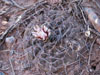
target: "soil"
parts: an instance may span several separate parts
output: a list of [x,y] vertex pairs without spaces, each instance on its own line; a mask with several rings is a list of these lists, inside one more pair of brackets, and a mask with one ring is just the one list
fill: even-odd
[[[99,18],[100,16],[100,1],[98,0],[1,0],[0,3],[0,75],[100,75],[100,32],[97,31],[99,30],[95,28],[95,24],[93,24],[89,18],[87,13],[85,13],[84,8],[87,7],[92,8]],[[32,35],[33,29],[35,25],[39,26],[44,25],[50,29],[51,33],[47,40],[40,40]],[[6,39],[11,37],[14,37],[14,41],[11,43],[7,42]],[[95,18],[93,21],[95,22]]]

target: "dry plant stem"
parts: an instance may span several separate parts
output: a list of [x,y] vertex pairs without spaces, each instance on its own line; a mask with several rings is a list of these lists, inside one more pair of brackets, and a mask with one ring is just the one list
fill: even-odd
[[91,55],[93,48],[94,42],[95,42],[97,38],[96,36],[92,43],[90,49],[88,61],[88,66],[90,66],[90,63]]
[[14,69],[10,58],[9,57],[9,61],[12,69],[13,75],[15,75]]
[[10,50],[8,49],[6,50],[0,50],[0,54],[2,52],[10,52]]
[[99,5],[100,2],[98,2],[99,0],[97,2],[94,0],[93,0],[94,4],[95,2],[98,7],[99,9],[100,7],[100,3]]
[[80,75],[84,75],[83,74],[85,70],[81,70],[83,71],[80,73]]
[[84,55],[78,52],[78,56],[79,55],[85,59],[87,58],[85,57],[84,56]]
[[82,14],[84,21],[87,26],[86,26],[88,30],[89,28],[89,26],[84,15],[82,8],[79,6],[79,8]]
[[2,0],[3,2],[8,4],[13,5],[21,9],[25,9],[25,8],[16,3],[14,0],[9,0],[11,1],[6,0]]
[[86,71],[89,73],[90,72],[87,66],[85,66]]
[[91,32],[92,32],[98,36],[100,37],[100,33],[95,31],[94,29],[89,28]]
[[11,0],[11,1],[13,4],[14,5],[19,8],[24,9],[25,9],[25,8],[16,3],[14,0]]
[[13,7],[11,6],[5,11],[0,13],[0,15],[4,15],[5,14],[9,11],[11,11],[9,10]]
[[16,25],[11,25],[2,35],[0,38],[0,40],[3,40],[6,34],[8,34],[8,32],[10,32],[14,27],[15,29]]
[[66,67],[74,64],[80,61],[78,60],[75,61],[67,65],[66,66]]
[[78,4],[79,5],[84,1],[82,0],[77,0],[79,1]]

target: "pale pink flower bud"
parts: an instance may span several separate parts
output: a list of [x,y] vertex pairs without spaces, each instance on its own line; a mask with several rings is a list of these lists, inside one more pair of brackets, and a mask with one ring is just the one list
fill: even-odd
[[32,35],[37,38],[42,40],[46,40],[50,35],[51,34],[50,29],[49,29],[44,25],[40,27],[37,25],[33,27],[33,30]]

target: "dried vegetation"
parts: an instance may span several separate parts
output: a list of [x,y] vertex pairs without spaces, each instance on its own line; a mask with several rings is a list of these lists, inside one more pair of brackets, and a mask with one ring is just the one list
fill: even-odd
[[[100,34],[94,28],[91,23],[88,19],[87,14],[85,14],[84,9],[85,6],[89,6],[92,5],[88,3],[84,0],[59,0],[59,2],[55,1],[56,2],[52,2],[54,0],[50,0],[51,2],[42,0],[34,2],[36,3],[30,4],[33,0],[30,0],[29,5],[24,6],[26,5],[20,6],[21,5],[15,3],[15,5],[10,4],[5,4],[6,0],[1,0],[0,13],[0,27],[1,25],[0,31],[0,71],[8,75],[100,75]],[[32,33],[34,25],[38,25],[39,26],[44,25],[50,29],[51,30],[51,34],[47,40],[46,41],[40,40],[39,40],[33,36],[32,37]],[[4,9],[7,5],[7,11],[3,12],[2,13],[1,9],[3,9],[1,4],[4,4]],[[88,31],[91,33],[87,33],[88,37],[84,34]],[[3,24],[1,24],[3,20],[4,21],[8,22],[7,23],[3,22]],[[12,41],[11,37],[14,37],[14,41]],[[22,0],[18,0],[19,3]],[[10,41],[7,42],[6,39]],[[100,9],[99,5],[98,8]],[[99,0],[95,1],[96,2]]]

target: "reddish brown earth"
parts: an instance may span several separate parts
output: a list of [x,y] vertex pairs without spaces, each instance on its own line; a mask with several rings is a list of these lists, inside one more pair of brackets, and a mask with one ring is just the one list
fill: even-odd
[[[0,2],[0,75],[1,75],[1,73],[5,73],[2,75],[100,75],[100,34],[97,29],[95,29],[93,24],[90,19],[89,21],[88,14],[85,13],[84,8],[87,7],[92,8],[92,9],[96,15],[100,18],[100,1],[98,0],[58,0],[8,0],[1,0]],[[38,25],[39,26],[44,25],[48,27],[51,31],[51,34],[46,41],[40,40],[39,40],[33,36],[32,37],[32,33],[34,25]],[[15,40],[14,41],[13,43],[7,43],[6,39],[10,37],[13,36]],[[10,1],[14,1],[17,3],[12,4],[12,2]]]

